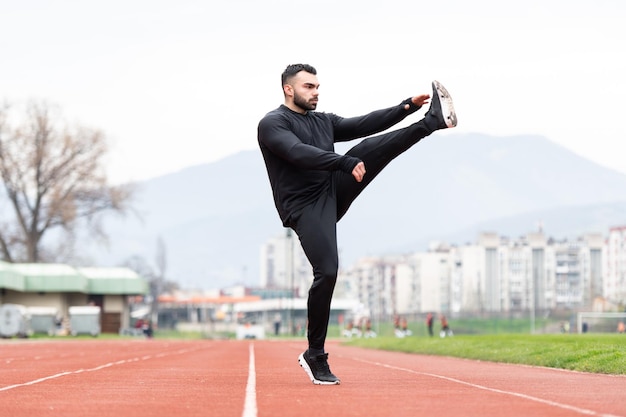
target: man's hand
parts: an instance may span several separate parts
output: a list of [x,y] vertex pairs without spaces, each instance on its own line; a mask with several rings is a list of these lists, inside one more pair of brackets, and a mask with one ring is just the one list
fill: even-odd
[[354,177],[357,182],[361,182],[366,172],[364,163],[363,162],[359,162],[354,168],[352,172],[353,177]]
[[[423,106],[424,104],[428,104],[428,100],[430,99],[430,95],[428,94],[423,94],[416,96],[412,97],[411,102],[412,100],[413,104],[419,107]],[[409,104],[405,105],[405,110],[409,109]]]

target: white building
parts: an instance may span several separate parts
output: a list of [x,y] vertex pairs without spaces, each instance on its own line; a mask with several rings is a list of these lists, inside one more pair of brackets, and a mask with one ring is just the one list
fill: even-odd
[[[613,227],[607,240],[600,234],[588,234],[576,239],[555,240],[547,237],[540,231],[512,239],[492,233],[481,233],[475,243],[456,247],[438,243],[430,246],[429,250],[408,255],[364,258],[340,273],[335,294],[345,298],[357,298],[371,317],[384,317],[431,312],[450,314],[463,312],[494,313],[534,311],[539,312],[555,309],[577,309],[590,308],[595,299],[602,296],[615,304],[626,302],[626,227]],[[289,250],[293,250],[295,260],[294,275],[300,289],[307,290],[312,279],[310,267],[297,241],[290,246],[285,245],[286,237],[278,237],[264,246],[262,261],[262,285],[284,285],[289,275],[285,270]]]
[[383,313],[392,314],[393,308],[390,304],[392,301],[388,295],[393,293],[390,288],[393,280],[393,272],[388,270],[394,263],[382,258],[366,258],[357,262],[350,270],[349,274],[342,274],[341,279],[349,280],[357,298],[363,306],[364,314],[374,317],[380,317]]
[[285,234],[270,239],[261,247],[260,256],[260,287],[265,288],[288,289],[293,288],[297,296],[305,297],[313,280],[312,268],[301,247],[298,237],[289,229],[285,229]]
[[[414,265],[416,281],[415,286],[420,289],[419,294],[416,294],[418,300],[418,304],[422,312],[438,312],[442,311],[447,312],[451,311],[451,298],[452,294],[451,287],[452,270],[453,262],[449,248],[438,246],[430,251],[421,253],[417,253],[412,256]],[[410,311],[403,311],[402,314],[410,313]]]
[[395,306],[395,314],[408,314],[422,310],[421,299],[421,284],[417,267],[414,261],[409,256],[403,261],[398,263],[395,267],[395,286],[394,290]]
[[614,227],[609,230],[609,235],[605,249],[605,270],[603,286],[603,295],[609,300],[617,304],[626,304],[626,226],[619,227]]

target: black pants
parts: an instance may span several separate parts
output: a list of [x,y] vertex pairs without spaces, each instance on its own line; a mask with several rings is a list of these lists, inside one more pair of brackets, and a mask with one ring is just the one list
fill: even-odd
[[330,177],[330,183],[316,201],[292,218],[291,226],[299,237],[303,249],[313,268],[314,280],[310,288],[307,305],[308,311],[308,328],[307,335],[310,349],[323,352],[326,339],[330,313],[330,306],[338,271],[338,256],[336,224],[344,215],[354,200],[388,163],[425,137],[431,133],[422,120],[414,124],[402,129],[365,139],[346,153],[360,159],[365,163],[366,173],[361,183],[357,182],[351,174],[335,171]]

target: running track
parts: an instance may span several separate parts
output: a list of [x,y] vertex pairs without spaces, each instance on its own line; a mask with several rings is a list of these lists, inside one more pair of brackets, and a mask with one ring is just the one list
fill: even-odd
[[540,368],[367,350],[342,346],[333,341],[329,347],[331,369],[343,380],[340,386],[314,386],[297,364],[297,357],[305,345],[302,341],[217,341],[107,340],[31,341],[0,341],[0,417],[91,416],[158,416],[179,417],[190,416],[251,417],[304,416],[440,416],[510,417],[515,416],[626,416],[626,377],[579,373]]

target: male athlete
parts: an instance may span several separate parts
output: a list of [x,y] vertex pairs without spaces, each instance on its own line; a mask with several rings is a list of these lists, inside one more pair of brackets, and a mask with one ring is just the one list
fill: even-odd
[[338,255],[336,225],[354,200],[388,163],[423,138],[437,130],[456,126],[457,120],[450,94],[437,80],[432,83],[433,92],[431,105],[423,119],[405,128],[365,139],[342,156],[334,152],[334,143],[365,137],[384,131],[418,110],[432,98],[429,94],[422,94],[407,99],[397,105],[358,117],[346,118],[330,113],[316,112],[320,87],[314,67],[306,64],[288,65],[281,77],[285,103],[267,114],[258,124],[258,141],[266,166],[276,207],[284,226],[292,228],[298,236],[304,251],[313,268],[314,279],[308,294],[308,349],[299,356],[298,361],[313,383],[326,385],[339,384],[340,380],[330,370],[324,348],[329,320],[330,306],[338,271]]

